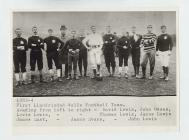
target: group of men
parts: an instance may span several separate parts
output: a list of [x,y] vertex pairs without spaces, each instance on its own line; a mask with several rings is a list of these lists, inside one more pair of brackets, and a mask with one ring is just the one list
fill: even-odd
[[[31,79],[31,83],[35,83],[36,79],[35,73],[35,69],[36,63],[39,71],[40,82],[44,82],[42,70],[43,68],[43,51],[45,51],[47,60],[50,77],[51,82],[52,81],[56,80],[54,79],[53,60],[55,65],[57,73],[57,80],[61,83],[63,75],[62,72],[63,71],[62,66],[65,65],[64,72],[66,79],[79,79],[77,72],[77,65],[79,66],[80,76],[87,76],[88,55],[93,73],[92,78],[97,80],[102,78],[101,67],[101,56],[104,55],[105,63],[110,77],[115,75],[116,64],[115,59],[117,53],[119,60],[119,73],[118,77],[121,78],[123,72],[125,78],[128,78],[128,60],[130,53],[132,56],[132,61],[134,69],[134,73],[133,77],[144,79],[146,78],[146,67],[149,59],[150,65],[150,74],[149,79],[153,79],[153,74],[155,63],[155,56],[159,55],[161,59],[162,67],[163,71],[163,75],[160,79],[168,80],[169,64],[169,57],[170,57],[173,45],[171,37],[166,31],[166,26],[164,25],[161,26],[161,30],[162,34],[157,37],[152,31],[152,25],[147,25],[147,34],[141,35],[136,33],[136,27],[132,26],[132,34],[133,35],[129,36],[128,32],[123,32],[123,36],[118,37],[111,32],[111,27],[109,26],[106,27],[106,34],[102,35],[96,32],[96,26],[90,26],[91,34],[88,34],[86,37],[82,35],[76,38],[76,31],[74,30],[71,31],[71,38],[67,36],[66,32],[67,30],[66,26],[62,25],[60,29],[61,37],[59,38],[53,35],[53,30],[49,28],[48,32],[49,36],[43,39],[38,35],[38,29],[35,25],[32,29],[33,35],[27,40],[21,37],[22,32],[20,28],[15,29],[16,36],[13,40],[13,55],[15,70],[15,77],[17,82],[17,86],[27,84],[26,81],[27,77],[26,70],[26,52],[29,48],[30,52],[30,61]],[[139,69],[141,65],[142,71],[142,76],[139,75]],[[84,69],[84,75],[82,70],[82,66]],[[142,56],[141,63],[140,61],[141,55]],[[72,69],[73,71],[73,77],[72,74]]]

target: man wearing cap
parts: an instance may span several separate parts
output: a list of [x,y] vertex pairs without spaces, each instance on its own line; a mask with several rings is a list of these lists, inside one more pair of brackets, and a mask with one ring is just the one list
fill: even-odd
[[128,76],[128,61],[130,50],[130,41],[127,35],[127,32],[123,32],[123,36],[122,37],[118,39],[117,44],[118,51],[119,63],[119,78],[121,78],[122,70],[124,70],[124,74],[125,74],[124,76],[127,80]]
[[141,79],[145,79],[146,77],[146,67],[149,59],[150,65],[150,74],[149,78],[150,80],[153,79],[153,74],[155,63],[155,59],[156,43],[156,36],[153,32],[152,34],[152,25],[148,25],[147,28],[147,32],[146,34],[142,36],[141,44],[142,54],[142,63],[141,61],[142,73],[143,74],[141,78]]
[[[87,75],[87,71],[88,61],[88,54],[87,49],[83,44],[82,42],[81,47],[79,53],[79,59],[78,64],[81,78],[83,76],[82,67],[84,68],[84,77],[88,76]],[[81,34],[78,39],[81,43],[85,37],[84,38],[84,34]]]
[[162,63],[162,67],[164,75],[159,79],[163,79],[167,81],[169,80],[168,76],[169,70],[169,60],[170,58],[173,45],[171,36],[169,34],[168,35],[166,31],[166,27],[167,26],[163,25],[161,27],[161,31],[162,33],[159,37],[158,35],[157,43],[156,52],[157,50],[157,55],[161,56],[160,57],[161,63]]
[[[13,59],[15,70],[15,77],[17,82],[16,86],[20,86],[22,84],[26,84],[26,52],[28,49],[27,44],[27,40],[21,37],[22,33],[21,29],[19,28],[18,28],[15,30],[16,38],[13,39]],[[22,77],[22,80],[19,78]],[[20,77],[20,73],[21,71],[21,75]]]
[[71,31],[72,38],[66,42],[65,47],[68,51],[68,75],[69,73],[67,80],[73,79],[72,78],[71,74],[72,72],[72,68],[73,66],[74,77],[72,77],[76,80],[78,80],[79,79],[77,73],[77,67],[79,56],[79,52],[82,45],[82,44],[78,39],[77,41],[75,34],[76,36],[76,31],[72,30],[74,31]]
[[61,76],[63,76],[62,71],[62,67],[63,63],[65,65],[65,69],[64,74],[66,79],[68,76],[68,50],[64,47],[66,46],[64,46],[67,40],[68,40],[68,36],[66,34],[67,29],[65,25],[62,25],[60,28],[61,35],[60,38],[62,42],[62,44],[59,48],[58,50],[59,54],[59,61],[61,68]]
[[43,65],[43,59],[42,50],[44,50],[44,45],[43,40],[42,38],[38,36],[38,29],[35,25],[32,29],[33,34],[30,38],[29,36],[28,42],[28,46],[31,51],[30,52],[30,59],[31,75],[31,82],[34,83],[35,81],[35,66],[37,62],[38,70],[39,70],[40,82],[44,82],[43,79],[42,73]]
[[[115,60],[115,50],[116,40],[115,36],[111,33],[111,27],[109,26],[107,26],[106,29],[107,32],[103,37],[104,42],[103,49],[104,56],[107,69],[109,73],[109,76],[114,76],[115,72],[116,63]],[[112,71],[111,73],[110,66],[112,67]]]
[[96,28],[95,26],[91,26],[91,29],[92,33],[87,36],[83,41],[83,43],[85,46],[89,51],[88,54],[89,52],[90,61],[92,66],[93,74],[92,79],[96,78],[97,77],[102,77],[102,75],[100,71],[101,61],[102,49],[103,43],[103,39],[101,35],[97,33],[96,32]]
[[53,30],[51,29],[48,30],[49,35],[48,37],[44,39],[44,44],[46,52],[48,66],[50,75],[51,75],[51,81],[54,81],[54,73],[52,65],[54,60],[54,62],[56,67],[58,79],[58,81],[62,81],[60,77],[61,77],[61,67],[59,62],[58,53],[58,49],[61,44],[62,46],[62,41],[57,37],[53,36]]
[[134,69],[134,73],[133,77],[140,78],[139,76],[140,60],[140,44],[142,37],[142,36],[136,33],[136,28],[134,25],[132,28],[132,36],[130,38],[131,48],[132,62]]

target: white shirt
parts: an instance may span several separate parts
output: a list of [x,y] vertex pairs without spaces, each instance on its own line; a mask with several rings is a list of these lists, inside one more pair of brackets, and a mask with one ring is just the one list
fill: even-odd
[[92,46],[99,45],[103,45],[103,40],[101,35],[96,33],[95,34],[91,34],[87,36],[86,37],[83,41],[83,44],[87,44],[85,43],[88,42],[88,45]]

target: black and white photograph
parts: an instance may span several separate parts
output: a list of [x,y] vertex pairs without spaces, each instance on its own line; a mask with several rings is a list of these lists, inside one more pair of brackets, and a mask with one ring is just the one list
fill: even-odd
[[13,71],[13,97],[33,97],[68,96],[135,96],[140,97],[173,96],[177,96],[176,88],[177,74],[177,32],[176,11],[85,11],[14,11],[12,14],[12,51],[13,61],[12,65]]

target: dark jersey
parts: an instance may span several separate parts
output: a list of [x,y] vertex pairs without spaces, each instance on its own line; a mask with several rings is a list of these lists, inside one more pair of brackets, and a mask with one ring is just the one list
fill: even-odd
[[87,50],[87,49],[82,42],[85,37],[79,37],[78,39],[81,43],[80,53],[81,52],[86,52]]
[[136,36],[132,35],[130,38],[130,42],[132,49],[136,49],[140,48],[140,44],[141,42],[142,36],[138,34],[134,35]]
[[58,47],[61,46],[62,42],[58,37],[52,36],[50,36],[44,39],[44,43],[46,43],[47,47],[47,51],[46,49],[47,53],[54,52],[58,52],[56,51],[60,48]]
[[116,39],[114,35],[112,34],[105,34],[103,37],[104,45],[103,46],[104,52],[114,52],[115,51]]
[[17,37],[13,39],[13,52],[15,53],[19,53],[26,52],[28,50],[27,41],[27,40],[21,37],[17,38],[19,37]]
[[[128,51],[129,48],[130,50],[130,42],[129,38],[125,37],[127,36],[122,36],[122,37],[118,39],[117,46],[118,49],[120,53],[127,51]],[[125,46],[128,48],[126,49],[122,48]]]
[[156,50],[159,51],[157,50],[161,51],[165,51],[172,50],[173,45],[171,36],[167,34],[160,34],[162,35],[158,36]]
[[76,50],[76,49],[80,49],[82,45],[82,44],[79,40],[75,39],[71,39],[67,41],[65,45],[66,49],[69,49],[67,50],[71,49]]
[[40,52],[42,48],[43,50],[44,48],[44,46],[43,39],[38,36],[31,36],[30,38],[29,36],[28,43],[28,47],[32,50],[30,51]]

